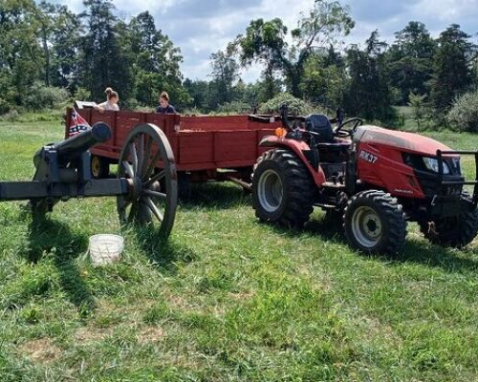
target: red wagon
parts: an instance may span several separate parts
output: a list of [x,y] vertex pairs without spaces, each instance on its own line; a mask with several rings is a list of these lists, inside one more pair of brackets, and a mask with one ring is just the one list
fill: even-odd
[[[101,113],[93,109],[81,109],[77,112],[91,125],[100,121],[107,123],[112,129],[112,138],[105,143],[92,148],[92,171],[95,177],[107,177],[109,170],[109,165],[117,162],[126,137],[135,126],[141,123],[151,123],[162,129],[171,144],[176,162],[180,183],[199,182],[210,180],[231,180],[245,188],[249,187],[253,166],[259,156],[268,149],[259,147],[259,143],[264,136],[272,134],[276,128],[281,126],[280,118],[261,116],[196,116],[164,115],[153,113],[122,111],[115,112],[109,111]],[[68,109],[66,124],[66,135],[70,125],[71,113],[73,109]]]

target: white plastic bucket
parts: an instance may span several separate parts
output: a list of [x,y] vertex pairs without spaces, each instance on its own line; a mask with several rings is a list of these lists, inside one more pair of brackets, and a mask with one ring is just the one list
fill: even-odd
[[98,234],[90,237],[89,242],[89,252],[91,260],[93,266],[100,266],[105,265],[120,259],[120,256],[124,248],[124,238],[118,235],[106,234]]

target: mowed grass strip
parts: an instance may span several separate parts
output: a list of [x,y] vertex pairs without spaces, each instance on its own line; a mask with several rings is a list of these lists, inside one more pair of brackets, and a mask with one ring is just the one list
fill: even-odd
[[[232,184],[208,184],[195,187],[192,200],[180,206],[174,231],[168,243],[161,243],[150,230],[124,229],[119,224],[113,198],[75,200],[59,204],[44,223],[34,224],[24,203],[0,203],[0,381],[74,380],[85,381],[391,381],[474,381],[478,376],[477,279],[478,249],[476,241],[463,251],[433,247],[421,237],[416,226],[411,223],[405,252],[395,257],[371,257],[358,254],[348,248],[340,231],[329,226],[321,211],[316,211],[307,227],[301,231],[288,231],[262,224],[255,219],[249,197]],[[31,179],[33,172],[32,155],[42,144],[62,138],[62,127],[56,122],[0,124],[0,180]],[[86,255],[89,236],[98,233],[117,233],[125,236],[126,247],[122,261],[103,268],[92,268]],[[455,149],[474,149],[478,144],[477,136],[439,133],[438,138]],[[462,162],[468,174],[473,175],[473,162],[466,160]]]

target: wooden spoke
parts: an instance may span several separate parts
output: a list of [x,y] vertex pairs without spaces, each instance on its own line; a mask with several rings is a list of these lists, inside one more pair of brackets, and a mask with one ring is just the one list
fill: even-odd
[[158,151],[155,156],[154,156],[147,169],[143,176],[143,179],[148,179],[154,170],[155,166],[156,168],[157,163],[161,158],[161,153],[162,152]]
[[161,223],[164,219],[164,217],[163,215],[160,211],[159,209],[149,197],[146,197],[142,199],[144,200],[144,201],[150,210],[156,217]]
[[152,176],[148,181],[144,183],[144,187],[147,188],[151,187],[152,184],[156,182],[162,180],[166,175],[166,170],[162,170],[162,171]]
[[134,173],[137,174],[138,172],[138,156],[137,151],[134,140],[129,146],[130,147],[131,157],[131,161],[132,159]]
[[136,219],[138,210],[138,205],[135,203],[134,202],[131,206],[128,217],[128,221],[129,223],[133,223]]
[[146,137],[144,136],[146,135],[141,135],[139,136],[138,153],[138,169],[137,173],[140,178],[142,175],[142,171],[143,165],[145,158],[144,156],[145,152],[144,141]]
[[143,157],[144,159],[141,168],[140,176],[143,180],[150,158],[151,154],[152,143],[152,139],[147,135],[142,135],[144,136],[145,144],[144,156]]
[[156,191],[148,190],[144,190],[144,194],[149,196],[152,197],[160,199],[162,201],[166,201],[167,195],[164,193],[163,193]]
[[126,172],[130,178],[134,178],[135,177],[134,170],[130,163],[127,161],[123,161],[122,163],[124,168]]
[[119,197],[118,200],[118,208],[126,209],[131,203],[131,200],[130,200],[125,197]]

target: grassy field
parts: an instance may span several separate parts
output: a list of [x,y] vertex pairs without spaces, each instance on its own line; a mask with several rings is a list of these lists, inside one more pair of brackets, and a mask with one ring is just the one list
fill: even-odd
[[[35,226],[21,203],[0,203],[0,381],[433,381],[476,381],[478,377],[478,241],[465,250],[450,250],[432,246],[421,237],[415,225],[410,225],[406,250],[398,257],[369,257],[350,251],[341,235],[327,226],[320,211],[315,212],[312,220],[304,231],[287,231],[261,224],[254,217],[250,197],[233,185],[209,184],[194,189],[194,201],[180,206],[174,231],[167,245],[160,245],[148,231],[123,230],[118,223],[114,198],[73,201],[58,205],[44,226]],[[30,179],[33,173],[32,155],[41,144],[62,138],[62,126],[57,122],[0,123],[0,180]],[[85,254],[89,235],[98,233],[120,233],[127,239],[123,261],[104,268],[92,268]],[[477,149],[478,136],[442,132],[434,136],[455,148]]]

